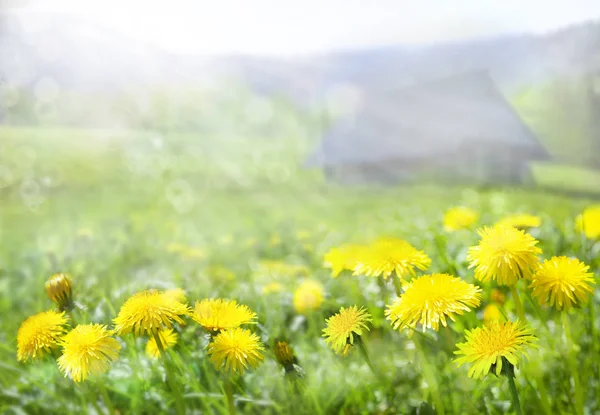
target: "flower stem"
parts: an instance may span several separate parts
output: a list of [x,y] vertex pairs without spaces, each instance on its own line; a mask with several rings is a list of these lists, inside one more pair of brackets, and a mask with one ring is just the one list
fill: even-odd
[[594,298],[592,297],[589,302],[589,311],[590,333],[590,337],[593,345],[596,345],[596,325],[595,321]]
[[396,294],[399,298],[402,296],[402,289],[401,285],[400,278],[396,276],[392,276],[394,286]]
[[545,415],[552,415],[553,413],[551,407],[550,401],[547,390],[544,384],[543,376],[539,373],[536,377],[536,385],[539,393],[542,409],[543,407]]
[[443,402],[441,398],[437,381],[435,377],[433,368],[428,360],[425,352],[418,336],[412,338],[419,356],[423,370],[423,374],[429,386],[431,393],[435,406],[436,413],[439,415],[444,415],[445,413]]
[[383,277],[377,277],[378,284],[380,289],[380,292],[382,307],[385,307],[387,302],[387,292],[386,283]]
[[523,306],[517,289],[516,284],[514,284],[510,286],[511,294],[513,298],[515,305],[518,317],[523,323],[527,323],[527,320],[525,315]]
[[357,336],[355,343],[357,346],[363,358],[367,364],[374,375],[380,380],[383,379],[375,368],[369,356],[365,345],[363,340],[361,336]]
[[78,319],[76,315],[75,314],[77,310],[75,309],[77,308],[71,308],[71,309],[66,311],[66,314],[70,320],[71,327],[75,328],[78,324]]
[[573,378],[575,399],[575,408],[577,415],[581,415],[584,414],[583,401],[583,391],[580,382],[576,359],[573,353],[573,346],[574,344],[567,312],[563,311],[561,315],[562,322],[566,340],[567,354],[567,361]]
[[519,398],[518,393],[514,379],[515,379],[514,373],[514,369],[511,369],[513,373],[505,375],[508,379],[509,387],[511,398],[512,404],[514,408],[517,415],[521,415],[522,413],[520,402]]
[[[98,404],[98,395],[97,391],[95,394],[90,388],[88,384],[81,386],[82,392],[83,390],[83,395],[86,396],[87,394],[87,398],[92,405],[92,406],[98,414],[102,414],[104,413]],[[87,409],[86,413],[89,415],[91,412],[87,406],[83,406],[87,408]]]
[[236,414],[236,410],[235,403],[233,395],[233,385],[231,380],[228,376],[224,382],[224,389],[227,401],[228,410],[230,415],[234,415]]
[[109,414],[115,414],[115,410],[107,390],[103,383],[97,381],[96,386],[101,396],[107,409]]
[[458,275],[458,271],[456,267],[448,257],[448,252],[447,241],[446,237],[439,234],[435,234],[434,241],[437,248],[439,254],[441,258],[448,268],[448,272],[454,275]]
[[164,364],[166,375],[166,379],[173,394],[174,399],[177,412],[180,415],[185,415],[185,411],[184,402],[178,387],[175,383],[172,372],[170,362],[165,352],[165,350],[157,330],[153,330],[152,334]]

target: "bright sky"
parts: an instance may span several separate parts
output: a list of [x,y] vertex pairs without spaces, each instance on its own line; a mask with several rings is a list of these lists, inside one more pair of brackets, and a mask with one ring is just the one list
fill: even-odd
[[171,51],[199,54],[245,53],[267,55],[300,55],[331,50],[394,44],[414,44],[481,36],[491,36],[503,33],[543,32],[573,23],[600,17],[600,0],[323,0],[88,0],[0,0],[0,7],[11,9],[23,18],[36,13],[67,13],[97,22],[128,36],[154,44]]

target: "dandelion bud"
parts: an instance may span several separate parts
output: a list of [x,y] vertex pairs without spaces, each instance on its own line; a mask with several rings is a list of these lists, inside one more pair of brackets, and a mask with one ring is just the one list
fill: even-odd
[[505,295],[501,290],[497,289],[493,289],[491,293],[491,297],[492,301],[500,305],[503,305],[506,301],[506,297]]
[[50,299],[58,305],[61,311],[69,310],[73,307],[72,296],[72,282],[68,274],[62,273],[52,275],[45,284],[46,291]]
[[274,352],[277,362],[283,366],[286,372],[290,372],[294,370],[294,364],[296,363],[296,359],[290,346],[286,341],[277,341],[274,348]]

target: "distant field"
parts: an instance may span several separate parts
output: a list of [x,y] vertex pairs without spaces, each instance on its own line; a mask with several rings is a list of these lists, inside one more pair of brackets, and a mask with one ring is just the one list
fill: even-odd
[[592,195],[600,195],[600,171],[573,166],[548,163],[540,163],[532,165],[532,169],[535,180],[539,185],[549,189],[586,193]]
[[[334,280],[323,266],[323,254],[330,248],[347,242],[366,243],[384,235],[402,238],[428,254],[433,262],[426,273],[448,272],[476,284],[466,261],[467,248],[478,243],[476,227],[492,224],[507,214],[521,211],[540,215],[542,226],[531,230],[547,258],[553,255],[578,256],[599,273],[598,247],[575,231],[575,217],[593,201],[593,197],[569,197],[539,189],[448,187],[416,184],[386,188],[346,188],[325,184],[319,172],[301,170],[300,163],[314,144],[309,135],[292,122],[281,128],[281,137],[256,134],[251,140],[239,141],[225,135],[147,133],[143,132],[0,128],[0,286],[4,294],[0,299],[0,414],[175,413],[175,396],[164,380],[164,366],[144,353],[147,338],[120,335],[121,355],[106,374],[79,384],[63,376],[52,356],[27,364],[16,362],[16,334],[24,318],[53,307],[44,290],[44,282],[54,272],[68,272],[73,276],[75,300],[86,309],[75,313],[77,321],[109,324],[132,293],[149,288],[183,288],[190,303],[209,297],[235,299],[258,313],[258,324],[248,326],[265,343],[264,363],[234,380],[234,402],[239,413],[296,414],[435,414],[449,414],[514,413],[505,379],[489,375],[480,382],[467,377],[467,370],[453,364],[455,345],[464,340],[464,330],[482,325],[484,306],[495,303],[510,320],[516,319],[516,307],[506,286],[500,288],[508,301],[496,304],[492,296],[493,283],[482,284],[482,305],[451,322],[448,328],[416,335],[422,348],[404,332],[393,331],[383,309],[395,299],[394,286],[372,277],[344,275]],[[575,397],[559,313],[534,301],[523,280],[519,286],[527,314],[541,345],[518,367],[516,380],[524,413],[573,413]],[[185,325],[175,328],[180,337],[172,353],[178,384],[187,413],[229,413],[223,385],[227,378],[207,360],[208,335],[188,318]],[[576,359],[586,413],[600,412],[597,305],[600,299],[596,294],[591,303],[570,313],[572,335],[577,341]],[[320,337],[327,317],[352,304],[364,306],[372,316],[371,330],[364,335],[373,365],[382,376],[374,375],[356,350],[347,357],[336,356]],[[299,390],[290,389],[272,351],[276,337],[289,341],[305,374]],[[314,280],[323,286],[324,303],[304,315],[293,306],[293,295],[304,280]],[[454,232],[444,231],[443,216],[447,208],[459,205],[472,207],[480,216],[472,228]],[[266,285],[278,282],[280,292],[265,293]],[[548,170],[535,169],[536,177],[549,175]],[[98,394],[98,384],[106,387],[107,395]]]

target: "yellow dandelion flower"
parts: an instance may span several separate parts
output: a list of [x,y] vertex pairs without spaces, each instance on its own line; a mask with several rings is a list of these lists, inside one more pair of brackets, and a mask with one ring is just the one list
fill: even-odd
[[346,244],[339,247],[331,248],[324,256],[324,266],[332,269],[331,274],[335,279],[342,271],[346,270],[353,271],[357,264],[357,258],[359,257],[360,253],[365,247],[360,245]]
[[485,227],[478,231],[481,239],[478,245],[470,248],[468,252],[469,268],[475,268],[475,278],[483,282],[496,279],[499,285],[514,285],[521,278],[531,279],[533,272],[539,262],[537,255],[543,251],[535,245],[539,242],[530,235],[513,227],[500,226]]
[[258,336],[246,329],[238,327],[220,332],[208,346],[208,353],[210,356],[210,360],[218,370],[223,369],[228,372],[241,374],[249,367],[256,368],[263,359],[262,351],[264,350],[263,346]]
[[583,233],[590,239],[600,239],[600,205],[595,205],[587,208],[576,218],[576,230]]
[[165,291],[164,293],[165,295],[170,297],[179,302],[184,303],[186,300],[186,294],[184,290],[180,288],[173,288],[175,289],[170,289]]
[[444,229],[448,231],[455,231],[471,227],[477,221],[479,217],[478,213],[474,210],[470,208],[464,207],[454,207],[447,210],[444,215]]
[[301,314],[306,314],[319,308],[322,304],[324,300],[324,292],[323,287],[319,282],[311,280],[305,280],[295,289],[293,296],[293,304],[296,311]]
[[541,218],[535,215],[520,213],[522,214],[515,214],[507,216],[498,221],[496,225],[503,226],[511,226],[515,228],[520,229],[536,228],[541,226]]
[[518,320],[517,322],[493,322],[486,326],[476,328],[465,333],[466,342],[457,344],[457,349],[454,354],[461,356],[454,361],[460,366],[466,363],[473,363],[468,372],[468,376],[477,379],[482,379],[494,366],[496,375],[500,375],[502,368],[502,357],[516,367],[518,364],[520,355],[526,356],[525,347],[536,347],[537,338],[533,335],[533,330]]
[[184,324],[182,316],[189,315],[189,307],[171,296],[159,291],[153,290],[147,290],[135,294],[126,301],[121,308],[118,315],[113,321],[115,325],[115,329],[119,335],[127,334],[132,332],[137,336],[144,334],[152,334],[154,331],[166,328],[171,328],[174,323]]
[[362,274],[375,277],[382,276],[387,279],[394,271],[398,277],[403,279],[410,275],[415,276],[415,269],[425,270],[431,265],[431,259],[422,251],[418,250],[406,241],[394,238],[382,238],[361,252],[354,269],[354,274],[358,275]]
[[354,336],[361,336],[365,331],[369,331],[368,323],[373,320],[370,315],[363,307],[352,306],[348,308],[342,307],[338,313],[326,320],[327,326],[323,331],[323,337],[325,337],[325,342],[337,353],[343,355],[347,355],[351,349],[347,345],[354,345]]
[[296,361],[293,351],[288,342],[280,340],[275,342],[274,351],[275,357],[278,363],[283,366],[287,370],[293,370],[293,365]]
[[92,375],[98,375],[106,372],[109,368],[111,362],[117,360],[121,346],[117,340],[110,336],[114,333],[107,329],[106,326],[99,324],[86,324],[77,326],[64,337],[62,343],[63,351],[62,355],[58,358],[58,366],[64,372],[65,376],[70,376],[76,382],[80,382]]
[[24,362],[28,360],[42,357],[52,349],[58,346],[61,339],[67,332],[67,318],[64,312],[47,311],[32,316],[26,319],[21,325],[17,334],[17,360]]
[[593,274],[588,272],[589,267],[577,259],[562,256],[560,257],[554,257],[540,264],[537,271],[534,275],[530,286],[533,296],[537,297],[540,304],[547,304],[551,306],[555,306],[559,310],[567,310],[579,303],[585,302],[594,290],[592,286],[595,282]]
[[263,294],[268,294],[281,292],[284,288],[282,284],[277,282],[273,282],[273,283],[266,284],[263,288]]
[[492,322],[497,321],[501,321],[503,320],[503,316],[501,311],[499,307],[495,304],[489,304],[484,308],[483,313],[483,318],[484,324],[488,325]]
[[[177,333],[172,329],[164,329],[158,331],[158,335],[161,341],[164,351],[172,347],[177,343],[178,337]],[[146,345],[146,354],[151,357],[156,359],[160,357],[160,351],[154,337],[150,337]]]
[[72,306],[72,282],[68,274],[62,273],[58,273],[50,277],[45,284],[46,291],[49,298],[58,305],[60,310],[69,310]]
[[234,300],[230,301],[222,299],[205,299],[196,303],[191,318],[205,329],[211,332],[235,328],[245,324],[255,324],[256,314],[245,305],[239,304]]
[[454,321],[454,315],[461,315],[471,309],[479,306],[481,298],[481,289],[458,278],[447,274],[433,274],[423,276],[414,280],[406,287],[404,295],[397,299],[392,305],[388,305],[385,314],[390,321],[394,329],[401,330],[405,328],[414,329],[418,322],[423,326],[423,330],[429,328],[438,331],[440,322],[445,328],[447,324],[446,317]]

